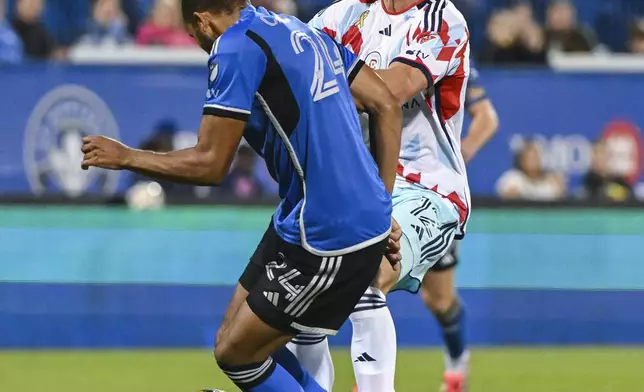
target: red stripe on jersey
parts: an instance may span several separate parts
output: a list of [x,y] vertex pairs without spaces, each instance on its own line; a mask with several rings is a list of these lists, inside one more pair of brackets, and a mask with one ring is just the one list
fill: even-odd
[[326,27],[322,28],[322,30],[332,38],[335,39],[336,37],[336,32],[333,30]]
[[399,162],[398,161],[397,170],[397,174],[403,176],[404,176],[404,166]]
[[446,46],[442,48],[437,57],[437,60],[442,61],[449,61],[451,60],[453,55],[457,48],[453,46]]
[[440,110],[440,114],[445,122],[450,119],[461,109],[461,95],[465,82],[465,72],[464,68],[465,62],[461,57],[459,66],[454,75],[445,78],[441,81],[440,92],[440,101],[441,105]]
[[463,200],[462,201],[456,192],[453,192],[446,196],[439,193],[437,184],[430,190],[440,195],[445,199],[449,200],[453,204],[456,206],[459,214],[459,223],[464,223],[469,215],[469,208]]
[[420,184],[421,178],[421,174],[419,173],[412,173],[405,175],[404,172],[404,167],[399,161],[398,163],[397,170],[397,174],[404,177],[407,182]]
[[407,175],[406,174],[405,178],[408,182],[420,184],[421,182],[421,174],[419,173],[411,173]]
[[362,3],[366,4],[370,4],[375,2],[378,0],[358,0]]
[[446,199],[456,206],[458,211],[459,217],[459,223],[462,224],[465,222],[469,214],[469,209],[465,202],[458,196],[456,192],[453,192],[446,196],[439,193],[437,184],[430,190],[440,195],[445,199]]
[[450,40],[449,31],[449,25],[444,19],[438,32],[439,35],[444,45],[447,45]]
[[465,203],[459,197],[456,192],[453,192],[448,195],[443,197],[447,199],[457,207],[459,215],[459,223],[464,223],[467,218],[469,213],[469,209]]
[[349,30],[343,35],[341,43],[344,46],[351,46],[353,53],[359,53],[363,42],[362,34],[357,26],[354,25],[349,28]]

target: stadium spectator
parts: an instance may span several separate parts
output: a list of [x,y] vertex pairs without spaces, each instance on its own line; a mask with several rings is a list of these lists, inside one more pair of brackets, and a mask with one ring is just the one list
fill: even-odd
[[546,41],[549,49],[565,52],[589,52],[593,50],[597,42],[593,31],[586,27],[580,26],[577,19],[577,11],[573,3],[569,0],[553,0],[548,7],[546,17]]
[[157,0],[154,6],[149,20],[140,28],[136,38],[136,43],[140,45],[156,45],[172,47],[191,46],[195,45],[194,41],[184,30],[181,19],[178,2],[175,0]]
[[5,0],[0,0],[0,63],[18,63],[22,60],[23,52],[22,42],[9,23],[8,24],[5,18]]
[[25,55],[30,58],[37,59],[43,59],[60,58],[64,57],[64,51],[58,49],[54,39],[45,26],[42,21],[42,16],[44,8],[44,0],[18,0],[16,7],[16,15],[12,22],[13,28],[21,39],[23,44]]
[[632,25],[630,29],[630,35],[629,44],[630,52],[634,54],[644,54],[644,19],[637,19]]
[[92,16],[88,24],[87,34],[83,40],[94,45],[107,44],[121,44],[125,43],[129,40],[127,28],[128,22],[121,8],[119,0],[94,0]]
[[593,155],[590,169],[583,178],[583,194],[586,199],[597,201],[623,202],[628,200],[632,197],[633,191],[631,186],[627,180],[623,177],[612,174],[609,168],[609,158],[606,149],[605,142],[601,141],[596,142],[593,148]]
[[250,200],[260,198],[264,192],[261,181],[256,174],[256,154],[248,145],[241,145],[237,154],[235,163],[221,187],[221,191],[225,194],[232,195],[241,200]]
[[545,171],[543,168],[540,146],[535,142],[528,142],[524,146],[517,154],[515,158],[515,167],[507,171],[501,176],[497,182],[496,187],[497,194],[503,199],[529,200],[536,201],[553,201],[563,199],[566,194],[566,181],[562,175]]
[[540,25],[534,19],[530,3],[521,2],[511,8],[494,13],[488,22],[487,33],[487,41],[480,59],[482,63],[493,64],[545,64],[546,60],[544,32]]

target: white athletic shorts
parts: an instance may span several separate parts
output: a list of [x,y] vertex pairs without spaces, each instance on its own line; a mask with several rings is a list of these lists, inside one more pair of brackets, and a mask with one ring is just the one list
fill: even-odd
[[401,241],[401,274],[397,284],[392,291],[403,290],[416,293],[419,289],[425,273],[443,257],[451,246],[458,229],[459,219],[458,210],[451,202],[435,192],[415,184],[408,183],[400,178],[396,180],[396,185],[392,196],[393,210],[393,216],[402,228],[403,234]]

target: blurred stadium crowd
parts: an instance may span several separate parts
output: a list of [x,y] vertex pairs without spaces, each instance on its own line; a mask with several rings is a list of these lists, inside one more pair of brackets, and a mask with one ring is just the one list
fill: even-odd
[[[495,64],[545,64],[548,51],[579,52],[623,52],[644,53],[644,1],[634,0],[453,0],[469,20],[475,57],[482,63]],[[0,61],[13,63],[31,59],[64,59],[68,48],[79,44],[102,45],[124,45],[128,44],[182,47],[195,45],[183,31],[180,18],[179,0],[0,0]],[[276,11],[297,15],[305,21],[328,4],[328,0],[255,0],[253,4],[264,6]]]
[[[471,30],[473,57],[484,66],[545,66],[551,53],[594,53],[599,54],[626,52],[644,54],[644,0],[453,0],[466,16]],[[46,60],[65,62],[72,48],[85,47],[103,51],[99,48],[142,47],[190,48],[196,45],[183,29],[179,0],[0,0],[0,64],[16,64]],[[569,186],[565,174],[546,164],[549,160],[538,143],[526,141],[512,150],[515,154],[514,166],[496,180],[495,193],[503,199],[554,201],[569,198],[623,202],[642,196],[625,176],[614,175],[608,167],[604,143],[600,140],[594,145],[581,185]],[[230,176],[224,185],[218,189],[186,187],[168,183],[161,185],[167,194],[196,195],[199,199],[215,201],[227,195],[240,199],[255,200],[266,196],[274,197],[277,189],[263,165],[258,165],[254,153],[247,147],[242,147]],[[252,0],[253,4],[264,6],[277,12],[295,14],[305,21],[329,4],[329,0]],[[170,118],[161,120],[141,147],[158,151],[180,148],[186,143],[177,143],[178,125]],[[132,186],[144,179],[132,178]]]

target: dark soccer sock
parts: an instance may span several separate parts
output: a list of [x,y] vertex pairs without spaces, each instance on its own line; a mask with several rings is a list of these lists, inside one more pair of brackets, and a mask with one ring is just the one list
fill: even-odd
[[295,355],[287,348],[283,347],[272,355],[273,359],[281,366],[290,373],[302,387],[305,392],[323,392],[325,391],[302,366]]
[[300,385],[284,368],[276,363],[272,358],[268,358],[265,362],[241,366],[230,366],[222,363],[218,363],[221,370],[244,392],[305,392]]
[[466,348],[465,313],[465,308],[459,299],[456,299],[450,308],[446,312],[435,313],[435,316],[442,330],[443,339],[449,355],[453,359],[455,360],[461,357]]

